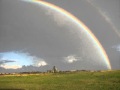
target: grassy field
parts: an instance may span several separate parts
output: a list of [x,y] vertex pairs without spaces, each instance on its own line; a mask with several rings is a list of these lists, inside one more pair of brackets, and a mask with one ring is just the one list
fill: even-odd
[[0,76],[0,90],[120,90],[120,71],[107,71],[105,72],[83,72],[65,73],[52,73],[36,75],[32,75],[14,76]]

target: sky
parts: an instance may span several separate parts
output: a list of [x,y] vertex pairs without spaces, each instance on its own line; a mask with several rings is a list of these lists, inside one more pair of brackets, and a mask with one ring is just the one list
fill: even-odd
[[111,63],[113,69],[120,69],[120,54],[119,50],[120,46],[120,1],[118,0],[73,0],[45,0],[47,1],[61,7],[70,12],[78,18],[85,23],[86,26],[90,28],[92,32],[93,32],[100,42],[106,51]]
[[[0,18],[0,67],[7,69],[16,69],[22,68],[23,65],[27,66],[31,65],[35,67],[39,67],[46,66],[46,69],[49,69],[55,66],[61,70],[73,70],[82,69],[99,70],[108,69],[104,60],[104,57],[100,54],[99,49],[97,49],[94,43],[90,38],[84,31],[84,30],[77,25],[71,20],[67,17],[62,14],[58,13],[58,12],[43,6],[21,1],[22,0],[1,0],[0,7],[0,13],[1,11]],[[100,42],[107,54],[111,64],[112,69],[120,69],[120,38],[119,34],[120,30],[120,17],[119,4],[119,0],[92,0],[44,0],[56,5],[66,10],[75,16],[83,22],[94,34]],[[30,67],[27,69],[31,69]]]

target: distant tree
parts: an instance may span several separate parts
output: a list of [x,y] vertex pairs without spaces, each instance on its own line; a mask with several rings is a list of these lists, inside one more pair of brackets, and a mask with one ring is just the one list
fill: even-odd
[[53,67],[53,73],[54,73],[58,72],[57,68],[54,66]]

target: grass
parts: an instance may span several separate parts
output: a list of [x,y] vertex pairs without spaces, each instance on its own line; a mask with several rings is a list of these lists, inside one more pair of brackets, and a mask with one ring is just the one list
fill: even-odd
[[119,71],[115,71],[97,72],[83,72],[65,73],[52,73],[44,74],[34,75],[16,76],[0,76],[0,90],[120,90],[120,71],[118,70]]

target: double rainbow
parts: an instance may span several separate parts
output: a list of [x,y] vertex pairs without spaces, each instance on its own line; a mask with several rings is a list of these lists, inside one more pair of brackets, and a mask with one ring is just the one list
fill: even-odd
[[65,10],[59,7],[47,2],[39,0],[22,0],[25,1],[33,3],[47,7],[60,13],[64,15],[70,19],[81,28],[82,28],[93,42],[95,46],[96,46],[103,58],[105,63],[106,63],[108,69],[111,69],[111,65],[108,57],[105,50],[104,49],[98,40],[88,27],[84,24],[83,23],[83,22],[78,19],[74,16]]

